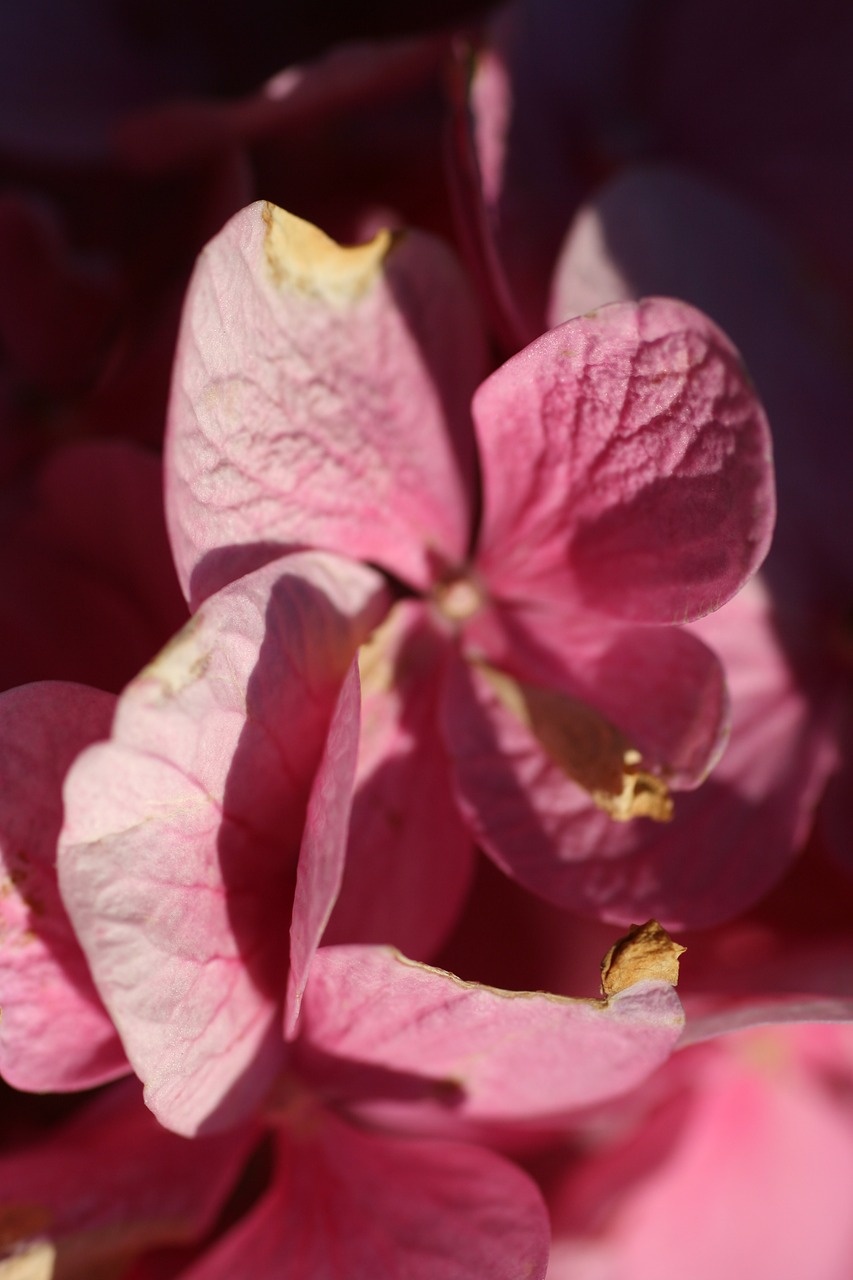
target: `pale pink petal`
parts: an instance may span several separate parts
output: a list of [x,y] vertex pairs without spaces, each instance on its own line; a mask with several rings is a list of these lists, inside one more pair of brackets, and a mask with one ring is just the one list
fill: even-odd
[[[163,1129],[144,1105],[138,1083],[132,1079],[84,1103],[68,1121],[52,1127],[43,1137],[0,1156],[0,1201],[3,1205],[3,1235],[0,1241],[0,1274],[17,1277],[114,1275],[137,1252],[159,1246],[183,1244],[201,1237],[211,1226],[258,1137],[255,1128],[189,1142]],[[55,1269],[25,1271],[24,1258],[33,1265],[41,1250],[55,1259]],[[14,1258],[22,1269],[16,1272]]]
[[296,1027],[301,1002],[311,963],[338,894],[343,874],[359,740],[360,716],[360,689],[357,666],[354,662],[345,678],[336,703],[308,802],[296,876],[290,936],[290,965],[285,1013],[285,1034],[291,1038]]
[[483,466],[484,510],[478,564],[494,595],[506,599],[576,601],[579,606],[629,621],[681,623],[717,608],[739,588],[766,556],[775,515],[768,426],[734,348],[710,320],[684,303],[654,298],[609,306],[550,331],[491,375],[474,396],[474,413]]
[[438,241],[417,233],[380,234],[369,244],[344,250],[310,225],[268,204],[256,203],[235,216],[203,252],[188,292],[176,361],[167,442],[169,523],[183,587],[197,600],[232,576],[223,548],[314,545],[377,563],[421,588],[432,582],[441,560],[459,561],[471,537],[473,445],[469,414],[469,399],[484,370],[484,343],[475,305],[456,261]]
[[303,1001],[302,1039],[298,1046],[300,1070],[316,1087],[355,1103],[381,1102],[383,1118],[393,1115],[398,1126],[419,1126],[418,1111],[441,1118],[442,1111],[452,1124],[476,1121],[513,1126],[555,1120],[572,1111],[619,1095],[643,1080],[669,1056],[682,1030],[683,1014],[673,987],[659,980],[643,980],[608,1000],[572,999],[539,993],[509,992],[462,981],[449,973],[412,962],[389,948],[341,946],[319,949]]
[[370,570],[320,553],[291,556],[257,571],[214,596],[120,698],[112,740],[81,755],[65,784],[66,819],[60,856],[61,890],[98,984],[157,1117],[179,1132],[193,1132],[206,1122],[224,1124],[252,1106],[283,1057],[281,1021],[294,876],[308,794],[341,682],[361,641],[386,607],[381,577]]
[[330,1114],[314,1115],[308,1105],[308,1128],[301,1132],[298,1112],[278,1135],[276,1181],[251,1213],[184,1276],[182,1280],[229,1280],[248,1273],[256,1280],[381,1280],[392,1277],[424,1280],[543,1280],[547,1263],[548,1227],[544,1203],[530,1178],[500,1155],[472,1146],[378,1136],[346,1125]]
[[85,959],[59,896],[56,874],[56,845],[62,821],[62,781],[75,756],[93,741],[108,735],[115,701],[111,695],[71,684],[47,683],[21,687],[0,696],[0,1030],[0,1073],[18,1089],[55,1092],[88,1088],[125,1073],[129,1068],[114,1028],[97,995]]
[[393,944],[415,959],[429,959],[450,928],[469,886],[473,865],[473,842],[455,803],[450,776],[449,763],[437,720],[441,683],[449,650],[448,639],[430,619],[422,603],[401,600],[359,655],[362,684],[362,736],[349,842],[342,889],[323,940],[327,943],[365,942]]

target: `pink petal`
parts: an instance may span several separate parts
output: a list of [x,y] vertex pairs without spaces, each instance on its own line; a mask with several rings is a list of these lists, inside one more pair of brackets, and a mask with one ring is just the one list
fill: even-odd
[[[677,789],[698,785],[720,756],[728,731],[729,707],[723,669],[718,658],[708,646],[684,628],[635,627],[591,622],[573,617],[570,610],[499,607],[482,613],[467,629],[465,639],[476,660],[482,658],[529,687],[581,701],[619,728],[647,765]],[[447,707],[452,718],[453,703]]]
[[206,1121],[222,1125],[252,1106],[283,1058],[280,1016],[287,968],[287,938],[298,849],[307,799],[339,688],[358,644],[385,607],[381,577],[370,570],[323,554],[304,554],[268,565],[215,595],[120,698],[112,740],[83,754],[68,777],[60,865],[62,892],[100,989],[157,1116],[179,1132],[193,1132]]
[[310,966],[337,897],[343,875],[359,739],[360,717],[360,689],[357,665],[354,661],[341,687],[309,798],[297,870],[290,935],[290,965],[284,1026],[288,1039],[293,1035]]
[[108,734],[115,701],[112,696],[74,684],[44,683],[17,688],[0,696],[0,971],[2,1014],[0,1021],[0,1068],[5,1079],[17,1088],[36,1091],[82,1090],[124,1074],[129,1068],[113,1026],[96,993],[85,959],[59,896],[56,875],[56,844],[62,820],[61,786],[66,771],[77,754],[95,740]]
[[[804,1275],[820,1280],[834,1280],[848,1273],[853,1259],[853,1231],[847,1205],[853,1172],[850,1107],[839,1087],[807,1070],[789,1034],[739,1035],[729,1050],[696,1070],[695,1096],[676,1141],[616,1205],[611,1202],[606,1234],[614,1248],[616,1273],[641,1280],[674,1280],[686,1274],[699,1280],[713,1280],[723,1274],[735,1276],[763,1275],[795,1280]],[[843,1058],[835,1064],[836,1079],[849,1086],[849,1067],[844,1071]],[[639,1138],[650,1145],[654,1135],[648,1131]]]
[[[5,1206],[0,1254],[13,1245],[22,1280],[31,1275],[23,1263],[55,1251],[56,1270],[32,1271],[33,1277],[66,1275],[76,1277],[118,1274],[117,1268],[143,1249],[195,1240],[210,1228],[258,1135],[251,1129],[190,1143],[163,1129],[143,1104],[138,1083],[133,1079],[87,1101],[63,1124],[55,1125],[40,1138],[0,1157],[0,1202]],[[18,1277],[15,1263],[0,1260],[0,1274]]]
[[476,840],[502,869],[525,886],[556,904],[625,922],[642,915],[648,897],[664,898],[665,888],[647,872],[647,858],[655,849],[665,825],[640,817],[619,823],[592,800],[590,792],[573,781],[512,709],[505,705],[488,679],[475,668],[457,662],[448,681],[444,726],[454,765],[454,781],[460,807]]
[[363,722],[357,781],[342,890],[324,937],[325,943],[391,943],[417,959],[429,958],[452,926],[469,886],[473,863],[473,844],[453,795],[447,756],[437,722],[437,710],[449,645],[420,602],[400,601],[359,657],[362,678]]
[[478,564],[494,595],[505,599],[578,601],[578,605],[629,621],[681,623],[718,607],[738,590],[766,555],[775,514],[768,425],[731,344],[707,317],[682,303],[655,298],[607,307],[559,326],[510,360],[480,387],[473,402],[484,475],[485,505]]
[[[460,664],[452,671],[445,713],[447,739],[453,754],[458,799],[476,837],[499,865],[525,885],[556,903],[622,923],[653,916],[671,928],[704,927],[732,917],[769,891],[803,843],[819,795],[833,761],[829,721],[833,707],[825,689],[804,690],[777,637],[772,601],[757,579],[722,609],[683,632],[672,630],[685,641],[699,638],[717,652],[727,673],[732,708],[730,738],[718,763],[699,789],[675,792],[673,821],[653,824],[641,817],[619,825],[593,807],[585,793],[571,783],[518,718],[503,705],[480,672]],[[640,699],[625,728],[641,730],[645,703]],[[601,680],[605,709],[617,710]],[[665,728],[673,711],[664,694]],[[690,720],[685,717],[685,743],[691,743]],[[527,655],[516,633],[514,639],[523,661]],[[553,670],[545,650],[542,671]]]
[[185,588],[197,600],[234,575],[216,552],[235,547],[312,545],[375,562],[421,588],[433,581],[438,560],[460,561],[470,539],[473,446],[468,403],[484,367],[484,344],[474,303],[456,263],[439,242],[413,232],[395,240],[384,232],[369,244],[344,250],[308,223],[261,202],[234,217],[203,253],[189,289],[177,355],[167,445],[169,481],[167,504],[175,556]]
[[249,1273],[255,1280],[373,1280],[394,1276],[417,1280],[540,1280],[545,1275],[548,1251],[548,1222],[540,1195],[527,1175],[503,1158],[485,1149],[443,1142],[409,1141],[362,1132],[329,1115],[309,1114],[310,1130],[300,1131],[298,1118],[279,1133],[276,1176],[271,1189],[250,1214],[184,1276],[184,1280],[224,1280]]
[[[554,1120],[574,1110],[622,1094],[647,1076],[667,1058],[681,1033],[683,1014],[675,991],[666,981],[642,981],[608,1000],[576,1000],[539,993],[508,992],[463,981],[446,972],[411,962],[389,948],[325,947],[318,951],[304,998],[300,1069],[315,1086],[354,1101],[380,1100],[383,1119],[392,1116],[401,1127],[418,1127],[418,1111],[455,1125],[469,1120],[514,1125]],[[382,1101],[394,1097],[394,1077],[421,1087],[422,1103]]]
[[809,604],[789,603],[799,627],[804,609],[812,609],[815,591],[837,592],[831,569],[850,580],[853,529],[845,480],[853,462],[847,425],[851,392],[849,370],[835,351],[834,313],[797,255],[754,210],[708,180],[660,165],[632,168],[602,187],[576,216],[566,238],[554,280],[552,322],[616,299],[663,293],[684,298],[711,314],[739,347],[765,406],[773,431],[779,513],[771,561],[786,595],[791,590],[791,576],[802,575]]

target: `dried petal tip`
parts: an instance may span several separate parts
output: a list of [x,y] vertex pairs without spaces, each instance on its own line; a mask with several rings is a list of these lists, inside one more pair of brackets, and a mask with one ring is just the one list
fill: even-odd
[[601,963],[601,989],[604,997],[610,997],[643,980],[661,980],[676,986],[679,973],[679,958],[686,948],[675,942],[657,921],[651,920],[642,925],[632,925],[627,934],[611,947]]

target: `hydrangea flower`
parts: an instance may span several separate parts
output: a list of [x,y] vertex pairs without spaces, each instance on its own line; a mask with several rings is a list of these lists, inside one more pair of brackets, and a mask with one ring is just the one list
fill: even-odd
[[[362,654],[364,726],[340,923],[371,938],[419,944],[439,936],[448,914],[429,931],[429,914],[462,888],[473,839],[521,882],[558,902],[623,919],[636,913],[672,915],[663,876],[638,853],[611,877],[614,856],[638,845],[623,818],[668,818],[674,791],[697,786],[720,753],[728,722],[724,681],[717,659],[679,625],[716,608],[737,591],[764,557],[773,523],[773,488],[767,423],[733,348],[717,328],[693,308],[665,299],[649,299],[577,318],[543,336],[486,378],[482,323],[455,260],[439,242],[414,232],[343,250],[307,223],[261,203],[236,216],[202,254],[189,291],[176,361],[166,458],[167,510],[178,571],[193,605],[258,564],[309,546],[381,569],[395,601]],[[436,888],[416,902],[405,885],[409,867],[436,857]],[[737,908],[723,885],[713,884],[713,913]],[[690,916],[689,893],[681,896],[678,915]],[[706,894],[711,873],[697,868]]]

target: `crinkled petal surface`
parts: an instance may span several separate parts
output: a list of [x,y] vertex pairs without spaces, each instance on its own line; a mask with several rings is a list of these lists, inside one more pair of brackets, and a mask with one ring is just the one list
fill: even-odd
[[393,944],[415,959],[430,959],[452,925],[470,884],[474,859],[473,840],[459,812],[452,789],[449,762],[438,722],[442,683],[449,651],[448,638],[435,627],[422,603],[401,600],[359,655],[362,684],[362,739],[343,887],[324,938],[325,943],[369,942]]
[[[389,948],[325,946],[317,952],[303,1003],[302,1041],[298,1045],[300,1070],[317,1088],[358,1101],[393,1097],[393,1089],[409,1087],[414,1100],[419,1083],[426,1103],[458,1121],[486,1121],[512,1125],[540,1121],[619,1095],[640,1082],[668,1057],[681,1031],[683,1015],[674,987],[663,981],[641,981],[608,1000],[576,1000],[539,993],[508,992],[463,981],[446,972],[411,962]],[[412,1100],[395,1108],[401,1125],[417,1123]]]
[[752,208],[705,179],[677,169],[660,165],[631,168],[601,187],[576,216],[566,237],[553,285],[552,323],[612,300],[664,293],[685,298],[711,315],[737,343],[760,394],[772,426],[780,515],[770,559],[786,593],[791,592],[793,576],[801,575],[808,604],[792,602],[799,625],[817,590],[835,593],[839,577],[850,589],[853,536],[846,478],[853,464],[847,427],[851,394],[849,369],[836,349],[834,303],[822,296],[800,258]]
[[[30,1144],[5,1153],[0,1160],[0,1201],[3,1207],[3,1234],[0,1240],[0,1274],[12,1280],[58,1276],[81,1277],[119,1274],[117,1269],[141,1249],[190,1242],[209,1229],[258,1136],[254,1128],[189,1142],[162,1128],[144,1105],[138,1082],[129,1080],[83,1104],[73,1117]],[[55,1269],[26,1271],[24,1261],[34,1263],[44,1249],[55,1251]]]
[[176,561],[185,588],[196,601],[230,576],[221,549],[255,544],[320,547],[374,562],[421,588],[432,581],[438,561],[462,559],[471,536],[474,449],[469,416],[470,397],[484,371],[484,341],[475,306],[457,263],[441,243],[425,235],[380,233],[370,244],[344,249],[310,225],[268,204],[256,203],[235,216],[202,253],[189,289],[175,365],[167,445],[167,509]]
[[476,393],[473,408],[484,476],[484,515],[477,562],[494,595],[502,598],[576,600],[579,606],[628,621],[668,623],[689,621],[718,607],[736,591],[762,561],[769,545],[775,510],[769,434],[764,414],[732,345],[709,319],[684,303],[652,297],[637,303],[619,303],[570,321],[545,334],[491,375]]
[[294,556],[256,571],[214,596],[121,697],[111,740],[80,756],[65,785],[66,819],[60,856],[61,890],[98,984],[157,1117],[174,1130],[190,1133],[212,1117],[224,1124],[250,1107],[283,1056],[281,1022],[295,869],[308,796],[340,687],[356,648],[385,606],[382,579],[371,570],[321,553]]
[[548,1251],[548,1218],[538,1190],[526,1174],[499,1155],[473,1146],[379,1136],[350,1127],[330,1114],[310,1114],[281,1129],[278,1139],[278,1170],[272,1188],[248,1216],[185,1276],[185,1280],[227,1280],[250,1273],[254,1280],[492,1280],[540,1280],[545,1274]]
[[128,1064],[114,1028],[95,990],[85,959],[59,895],[56,874],[56,845],[62,821],[62,781],[75,756],[96,739],[108,736],[115,700],[111,695],[76,685],[48,682],[20,687],[0,696],[0,1017],[0,1074],[18,1089],[55,1092],[88,1088],[127,1072]]

